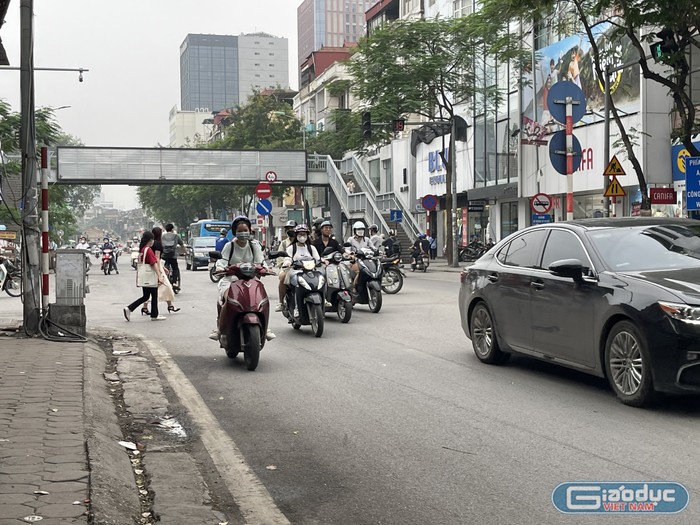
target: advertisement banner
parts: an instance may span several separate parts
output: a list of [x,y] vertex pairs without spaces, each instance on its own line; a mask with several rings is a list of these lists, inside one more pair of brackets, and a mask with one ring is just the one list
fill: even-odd
[[[599,81],[595,72],[590,42],[585,34],[576,34],[537,50],[535,54],[535,72],[534,79],[531,71],[523,73],[523,80],[530,87],[523,89],[523,144],[546,144],[546,136],[564,128],[554,120],[547,105],[547,96],[551,87],[557,82],[567,80],[572,82],[582,89],[586,98],[588,112],[581,121],[587,123],[601,121],[604,108],[604,85]],[[639,78],[639,66],[635,65],[611,75],[610,88],[612,98],[617,108],[628,114],[639,110],[640,85]],[[612,41],[610,37],[614,30],[610,22],[593,26],[594,37],[603,58],[601,68],[607,63],[613,68],[635,60],[639,55],[627,39]]]

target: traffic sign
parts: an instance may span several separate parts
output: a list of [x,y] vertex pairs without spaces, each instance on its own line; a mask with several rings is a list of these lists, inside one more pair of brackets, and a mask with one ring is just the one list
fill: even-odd
[[617,178],[613,176],[604,194],[605,197],[622,197],[626,195],[626,193],[624,189],[617,179]]
[[256,206],[256,210],[258,214],[263,216],[268,215],[271,213],[273,207],[272,202],[266,199],[261,199]]
[[[549,147],[549,156],[552,165],[557,172],[563,175],[567,175],[566,134],[565,130],[560,130],[555,133],[550,140]],[[580,143],[576,136],[572,136],[573,142],[573,171],[575,172],[580,166],[582,158],[582,148]]]
[[402,210],[398,209],[394,209],[390,210],[390,222],[392,222],[401,223],[403,214]]
[[259,182],[256,187],[256,196],[261,199],[266,199],[270,197],[272,193],[272,188],[270,184],[266,182]]
[[534,214],[538,214],[542,215],[546,214],[550,211],[552,207],[552,203],[553,199],[550,195],[543,193],[538,193],[530,199],[530,206]]
[[700,157],[687,157],[685,162],[686,170],[686,184],[687,210],[700,210]]
[[273,171],[269,171],[265,174],[265,178],[268,182],[272,183],[276,181],[277,179],[277,174]]
[[547,106],[553,118],[562,124],[566,124],[566,100],[569,96],[574,103],[572,106],[572,115],[574,123],[578,122],[586,113],[586,98],[581,88],[571,81],[558,81],[549,90],[547,98]]
[[614,177],[626,175],[626,173],[623,168],[621,164],[615,155],[614,155],[610,161],[604,172],[604,176],[610,176]]
[[437,207],[438,201],[437,196],[433,195],[425,195],[421,200],[421,204],[424,209],[428,211],[432,211]]
[[531,217],[531,223],[532,225],[543,224],[547,224],[553,221],[552,220],[551,214],[543,214],[533,213]]

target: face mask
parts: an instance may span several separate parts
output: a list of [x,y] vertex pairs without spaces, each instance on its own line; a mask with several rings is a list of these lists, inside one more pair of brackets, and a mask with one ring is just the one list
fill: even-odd
[[297,238],[298,242],[301,243],[305,243],[307,240],[307,236],[305,235],[299,235]]
[[290,230],[290,231],[287,232],[287,236],[290,238],[292,238],[294,236],[294,232]]
[[363,237],[365,232],[365,230],[363,229],[360,229],[356,230],[356,236],[361,237]]
[[236,233],[237,240],[246,241],[250,239],[250,233],[248,232],[238,232],[240,233]]

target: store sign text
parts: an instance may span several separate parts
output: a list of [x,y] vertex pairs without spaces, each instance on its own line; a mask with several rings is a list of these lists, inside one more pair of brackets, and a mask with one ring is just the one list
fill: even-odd
[[[445,170],[445,165],[440,154],[440,150],[428,153],[428,170],[431,174]],[[446,182],[446,176],[443,172],[442,174],[431,175],[429,179],[429,184],[432,185],[442,184]],[[447,159],[449,155],[449,148],[445,148],[444,155]]]

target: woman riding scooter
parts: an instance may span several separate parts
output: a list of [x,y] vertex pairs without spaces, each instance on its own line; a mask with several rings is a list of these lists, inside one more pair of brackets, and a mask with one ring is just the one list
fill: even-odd
[[[222,270],[233,264],[247,262],[255,264],[264,264],[264,256],[262,247],[259,242],[251,238],[252,223],[246,216],[241,215],[234,218],[231,225],[234,238],[225,245],[221,252],[221,259],[217,260],[216,267]],[[236,279],[234,276],[225,276],[218,282],[219,292],[219,298],[217,302],[217,327],[218,325],[218,318],[224,299],[224,294],[232,281]],[[214,329],[208,338],[215,340],[219,340],[219,334],[218,329]],[[276,337],[272,331],[268,330],[266,336],[268,341]]]
[[[286,251],[289,257],[292,261],[296,261],[304,257],[312,257],[318,265],[321,261],[317,250],[311,243],[309,239],[309,228],[304,224],[300,224],[295,229],[296,242],[288,247]],[[300,273],[296,270],[285,269],[280,273],[279,296],[280,301],[275,311],[283,311],[284,307],[284,299],[293,274]]]

